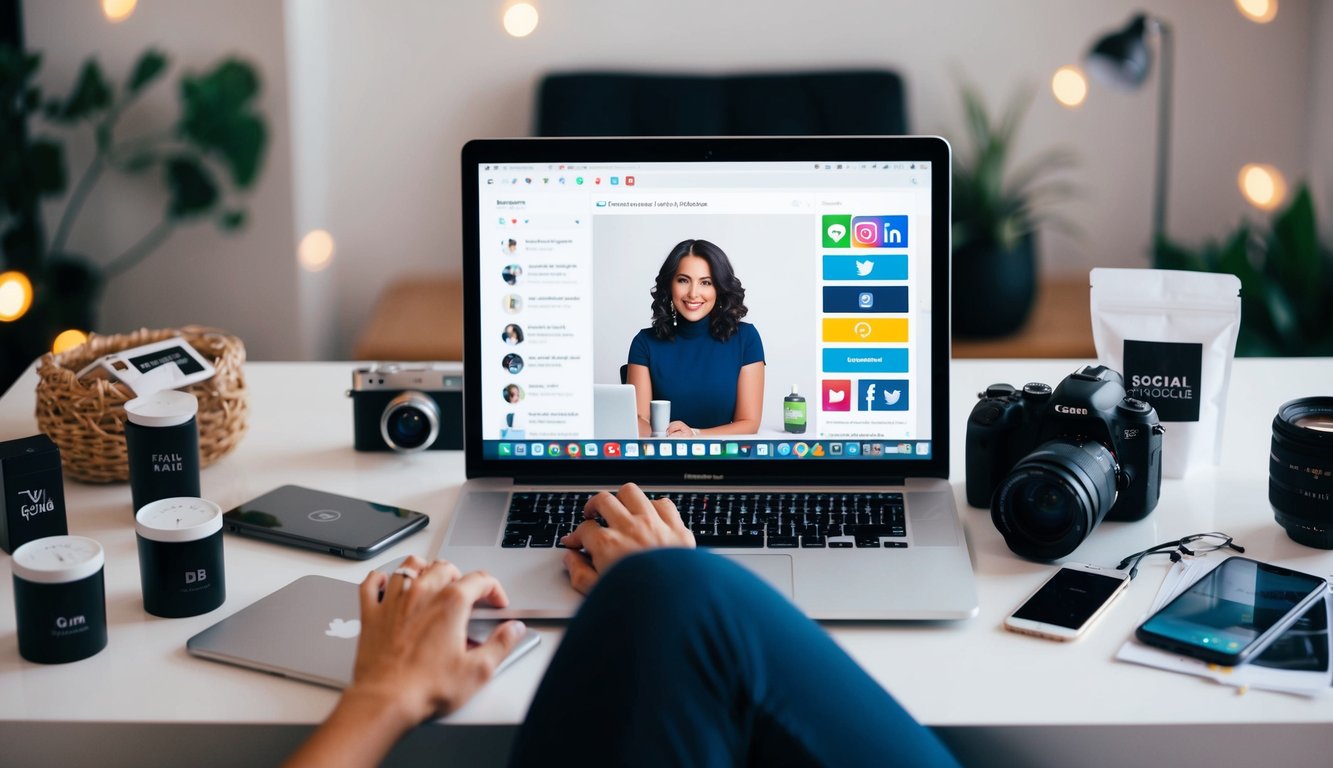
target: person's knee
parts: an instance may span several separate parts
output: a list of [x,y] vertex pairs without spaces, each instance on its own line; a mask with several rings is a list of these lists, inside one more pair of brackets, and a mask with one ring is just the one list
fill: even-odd
[[701,609],[706,599],[701,599],[700,586],[715,582],[720,569],[730,564],[715,555],[696,550],[666,548],[646,551],[625,558],[600,577],[599,582],[588,598],[584,611],[594,613],[607,610],[615,614],[617,622],[655,621],[669,616],[677,622]]

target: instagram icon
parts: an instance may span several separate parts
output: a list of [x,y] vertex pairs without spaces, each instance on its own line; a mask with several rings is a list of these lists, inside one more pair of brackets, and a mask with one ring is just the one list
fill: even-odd
[[854,216],[852,223],[853,247],[864,248],[905,248],[908,244],[908,217],[904,215],[894,216]]

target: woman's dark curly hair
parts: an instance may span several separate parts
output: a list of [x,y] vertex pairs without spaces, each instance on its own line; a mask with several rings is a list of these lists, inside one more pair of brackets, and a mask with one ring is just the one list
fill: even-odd
[[676,330],[673,324],[672,283],[682,259],[687,256],[696,256],[708,262],[716,295],[716,302],[708,317],[710,334],[720,341],[725,341],[736,333],[740,321],[749,311],[744,304],[745,290],[737,277],[727,256],[717,245],[703,239],[686,239],[673,248],[660,268],[652,292],[652,328],[656,337],[665,340],[674,339]]

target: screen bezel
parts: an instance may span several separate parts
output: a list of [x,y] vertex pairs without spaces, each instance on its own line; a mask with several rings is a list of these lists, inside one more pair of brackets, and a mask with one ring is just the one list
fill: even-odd
[[[464,342],[465,357],[464,418],[466,476],[470,477],[514,477],[516,481],[571,484],[633,480],[639,483],[741,485],[771,483],[775,465],[782,467],[784,482],[818,484],[832,481],[847,485],[884,485],[909,476],[947,478],[949,466],[949,425],[951,149],[942,137],[882,137],[478,139],[468,142],[461,151]],[[481,428],[482,402],[479,341],[480,336],[480,166],[490,164],[548,162],[563,163],[831,161],[841,162],[928,161],[931,175],[931,296],[933,337],[931,341],[931,455],[925,459],[815,460],[752,459],[738,460],[616,460],[576,458],[521,460],[484,457]]]

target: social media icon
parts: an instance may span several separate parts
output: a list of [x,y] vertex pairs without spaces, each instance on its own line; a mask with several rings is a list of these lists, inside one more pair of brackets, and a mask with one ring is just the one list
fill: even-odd
[[826,380],[822,382],[823,400],[822,410],[827,411],[851,411],[851,392],[852,382],[848,380]]
[[858,410],[867,411],[905,411],[909,409],[909,388],[907,380],[871,380],[863,379],[859,381],[858,404]]
[[858,216],[853,218],[851,223],[853,246],[861,248],[905,248],[908,244],[908,217],[904,215],[891,215],[887,216]]
[[789,456],[792,452],[792,448],[790,444],[783,442],[785,443],[779,443],[776,447],[776,453],[780,456]]
[[578,176],[575,180],[576,185],[581,185],[584,183],[584,179],[582,176]]
[[867,261],[855,260],[855,269],[858,277],[867,277],[872,273],[875,263],[873,260],[865,260]]
[[851,221],[851,215],[823,215],[822,220],[821,240],[824,248],[846,248],[850,246],[847,236]]
[[597,443],[586,443],[584,447],[584,452],[587,457],[595,457],[599,455],[599,449]]
[[611,176],[613,177],[610,177],[610,184],[613,185],[619,185],[619,177],[615,176]]
[[625,176],[625,185],[630,186],[635,186],[635,176]]
[[853,333],[861,339],[868,339],[873,332],[873,328],[871,324],[865,321],[858,321],[853,327]]
[[874,293],[862,291],[857,295],[858,307],[862,309],[868,309],[873,308],[874,300]]
[[508,443],[500,443],[498,447],[498,454],[503,457],[512,455],[512,444]]
[[604,455],[609,458],[616,458],[621,456],[621,445],[618,443],[612,442],[610,443],[606,443],[603,447]]

